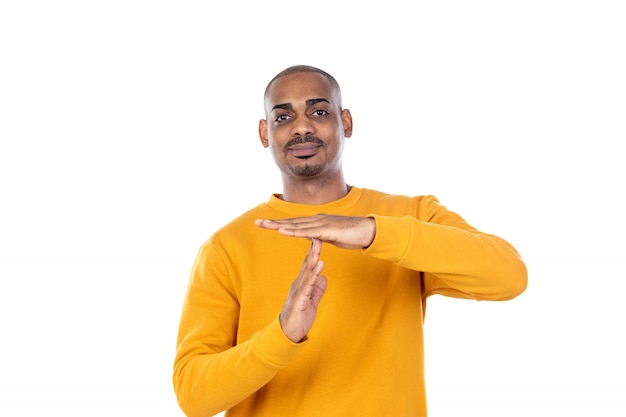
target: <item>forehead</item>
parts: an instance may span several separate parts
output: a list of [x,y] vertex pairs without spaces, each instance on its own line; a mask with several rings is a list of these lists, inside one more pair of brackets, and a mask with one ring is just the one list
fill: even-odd
[[310,99],[317,98],[326,98],[330,103],[338,105],[337,95],[330,82],[324,75],[313,72],[300,72],[286,75],[279,78],[273,82],[268,91],[265,101],[265,106],[268,111],[276,104],[285,104],[289,103],[293,105],[301,104]]

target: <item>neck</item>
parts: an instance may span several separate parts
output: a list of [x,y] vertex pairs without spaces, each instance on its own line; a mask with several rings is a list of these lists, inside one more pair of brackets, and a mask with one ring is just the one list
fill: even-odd
[[307,181],[297,181],[292,184],[289,180],[283,179],[283,190],[282,199],[286,201],[300,204],[317,205],[328,203],[345,197],[351,188],[345,182],[343,176],[341,176],[330,183],[312,179]]

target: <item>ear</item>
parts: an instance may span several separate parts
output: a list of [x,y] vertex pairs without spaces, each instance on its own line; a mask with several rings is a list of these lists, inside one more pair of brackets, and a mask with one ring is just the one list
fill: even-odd
[[351,114],[349,110],[348,109],[344,109],[341,113],[341,117],[343,125],[344,131],[344,135],[347,139],[348,138],[352,136],[353,123]]
[[262,119],[259,122],[259,136],[262,144],[264,148],[268,148],[269,146],[268,133],[267,124],[266,120]]

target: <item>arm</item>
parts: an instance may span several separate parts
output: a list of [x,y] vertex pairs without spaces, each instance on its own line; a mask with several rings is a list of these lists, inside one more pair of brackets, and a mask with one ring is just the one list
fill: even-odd
[[468,224],[458,215],[445,209],[433,196],[414,201],[418,204],[410,210],[416,215],[406,215],[406,210],[399,210],[397,216],[374,214],[368,217],[351,217],[320,215],[294,219],[276,220],[257,220],[257,226],[275,230],[286,236],[303,237],[315,237],[343,248],[364,250],[369,255],[392,262],[413,270],[424,272],[425,296],[435,293],[464,298],[502,300],[513,298],[525,290],[527,282],[527,273],[525,265],[516,251],[508,242],[496,236],[480,232]]
[[237,297],[228,277],[228,270],[214,246],[210,244],[204,246],[196,259],[185,301],[179,331],[178,347],[174,367],[174,386],[180,407],[189,416],[200,416],[213,415],[237,404],[271,380],[278,371],[286,366],[300,350],[302,345],[297,343],[305,337],[313,323],[318,305],[325,291],[326,279],[320,275],[324,263],[320,259],[321,242],[315,240],[303,262],[301,270],[290,290],[280,317],[242,343],[236,345],[236,339],[239,307]]
[[514,248],[506,241],[496,236],[480,232],[470,226],[455,214],[445,215],[447,221],[453,220],[454,225],[420,221],[410,216],[400,217],[376,216],[376,226],[379,233],[373,243],[366,251],[369,255],[393,262],[410,269],[426,272],[424,276],[425,297],[435,293],[461,298],[468,298],[480,300],[505,300],[514,298],[525,290],[527,283],[527,271],[524,263]]

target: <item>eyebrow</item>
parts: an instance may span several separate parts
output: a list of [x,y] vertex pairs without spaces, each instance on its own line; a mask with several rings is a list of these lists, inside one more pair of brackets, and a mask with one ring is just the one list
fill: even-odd
[[325,102],[329,104],[331,103],[326,99],[324,98],[316,98],[314,99],[310,99],[306,101],[307,106],[315,105],[316,104],[321,102]]
[[[325,98],[316,98],[312,99],[309,99],[305,102],[307,106],[311,106],[321,102],[325,102],[330,104],[330,102]],[[285,110],[289,110],[293,108],[292,104],[290,103],[284,103],[280,104],[277,104],[273,106],[272,110],[281,109]]]

